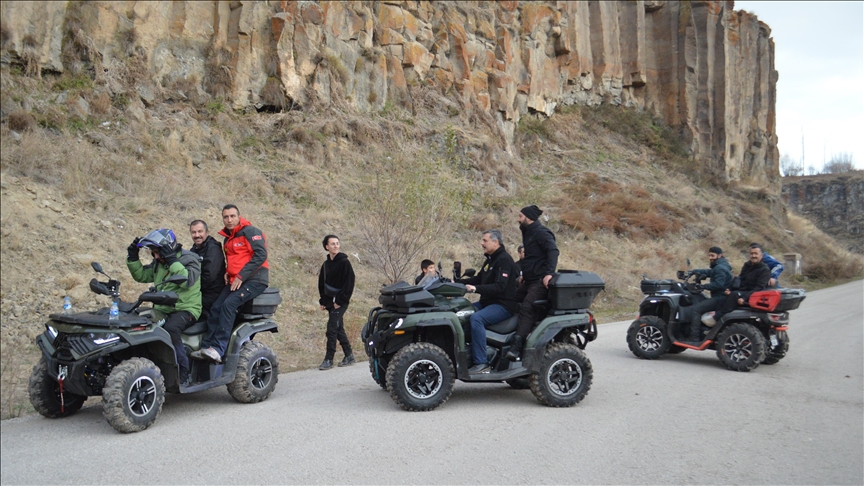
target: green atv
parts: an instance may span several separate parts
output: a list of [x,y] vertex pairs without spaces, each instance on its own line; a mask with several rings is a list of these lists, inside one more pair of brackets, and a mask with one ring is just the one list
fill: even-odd
[[475,308],[464,296],[466,290],[463,284],[436,279],[422,287],[401,282],[382,288],[379,297],[380,306],[371,310],[361,333],[374,381],[389,392],[393,400],[407,411],[429,411],[445,403],[451,395],[455,378],[467,382],[505,382],[517,389],[530,388],[536,399],[547,406],[568,407],[581,401],[589,391],[593,375],[592,364],[583,352],[587,343],[597,338],[597,327],[593,316],[587,309],[605,285],[597,275],[589,272],[561,271],[549,282],[549,300],[537,302],[546,309],[527,340],[521,360],[512,361],[504,358],[514,341],[517,315],[486,329],[487,358],[492,370],[487,373],[470,374],[470,318]]
[[[34,368],[29,381],[30,402],[38,413],[49,418],[66,417],[78,411],[89,396],[102,396],[103,415],[112,427],[121,432],[138,432],[150,426],[160,413],[167,392],[191,393],[226,384],[230,395],[243,404],[263,401],[272,394],[278,379],[278,359],[267,346],[252,340],[258,332],[279,332],[272,316],[281,300],[278,289],[268,289],[239,310],[222,365],[190,359],[192,383],[180,383],[174,348],[168,333],[161,327],[165,320],[155,321],[151,309],[139,307],[144,302],[160,305],[174,305],[178,298],[176,293],[159,291],[152,287],[132,303],[120,301],[119,282],[110,278],[107,282],[90,280],[90,291],[111,297],[117,307],[116,316],[106,307],[94,312],[51,314],[44,333],[37,337],[36,343],[42,351],[42,357]],[[206,321],[199,321],[184,331],[181,338],[188,354],[199,348],[206,328]],[[164,282],[182,282],[187,277],[173,275]],[[93,262],[93,269],[107,277],[100,264]]]

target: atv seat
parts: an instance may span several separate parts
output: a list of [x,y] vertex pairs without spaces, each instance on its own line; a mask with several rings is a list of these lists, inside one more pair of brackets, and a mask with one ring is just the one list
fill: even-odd
[[206,319],[204,320],[200,320],[196,322],[191,326],[183,331],[182,334],[191,336],[195,335],[202,334],[207,330],[207,323]]
[[496,333],[501,334],[508,334],[513,332],[516,330],[518,319],[518,313],[505,320],[490,326],[486,329]]

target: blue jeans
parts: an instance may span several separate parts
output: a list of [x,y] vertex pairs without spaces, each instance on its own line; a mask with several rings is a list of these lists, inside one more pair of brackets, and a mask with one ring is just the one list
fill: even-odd
[[235,291],[231,291],[230,285],[226,285],[212,306],[207,322],[207,329],[200,348],[212,347],[223,357],[225,353],[238,310],[244,303],[253,299],[264,292],[268,286],[265,282],[253,281],[244,283]]
[[497,304],[493,304],[485,306],[478,302],[473,304],[476,311],[470,316],[471,332],[471,344],[472,360],[475,365],[487,363],[486,346],[486,327],[493,325],[510,318],[513,314],[501,305]]

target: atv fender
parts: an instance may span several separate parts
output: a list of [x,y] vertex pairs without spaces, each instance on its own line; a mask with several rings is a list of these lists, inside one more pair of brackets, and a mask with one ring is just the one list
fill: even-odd
[[264,332],[268,331],[274,333],[278,333],[278,325],[273,319],[261,319],[259,320],[245,322],[239,326],[233,331],[230,342],[228,347],[227,354],[235,354],[239,353],[240,348],[256,334],[260,332]]
[[591,318],[589,314],[571,314],[559,316],[551,316],[544,319],[527,338],[523,355],[523,361],[526,368],[532,369],[541,362],[544,355],[547,344],[553,340],[561,331],[569,328],[590,326]]

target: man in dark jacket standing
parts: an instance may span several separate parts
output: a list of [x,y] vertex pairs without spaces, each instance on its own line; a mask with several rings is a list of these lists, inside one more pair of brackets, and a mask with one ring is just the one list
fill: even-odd
[[726,298],[724,291],[731,286],[732,278],[731,266],[723,254],[722,249],[713,245],[708,251],[709,269],[693,269],[690,274],[710,277],[710,283],[701,287],[705,290],[709,290],[711,297],[690,307],[692,314],[691,319],[689,340],[694,341],[701,341],[701,314],[717,308]]
[[520,263],[522,274],[522,280],[516,295],[517,299],[522,303],[514,342],[505,357],[512,360],[520,359],[521,349],[534,324],[535,316],[534,301],[547,299],[548,291],[548,284],[556,270],[559,253],[554,234],[537,220],[543,212],[535,204],[522,209],[518,216],[518,220],[522,234],[525,256]]
[[345,357],[338,365],[340,367],[352,365],[356,362],[351,348],[350,341],[345,333],[343,317],[348,307],[353,292],[355,277],[351,263],[346,254],[340,252],[341,244],[339,238],[334,235],[326,235],[322,242],[324,249],[328,251],[328,256],[323,265],[319,274],[318,288],[320,297],[319,302],[321,310],[327,310],[329,315],[326,331],[326,354],[318,370],[330,370],[333,366],[333,360],[335,356],[337,339],[341,346]]
[[743,265],[740,275],[740,284],[738,290],[732,290],[728,289],[725,291],[726,299],[715,313],[714,320],[719,322],[722,317],[733,310],[740,305],[744,305],[749,299],[750,295],[754,292],[768,288],[771,276],[771,272],[768,266],[762,261],[763,253],[761,246],[757,244],[751,244],[749,251],[749,261]]
[[194,244],[190,250],[201,258],[201,281],[202,303],[201,319],[209,317],[211,308],[225,286],[224,276],[226,271],[225,258],[221,244],[209,235],[209,229],[205,221],[199,219],[190,223],[190,233]]
[[474,365],[469,369],[469,373],[488,373],[490,369],[486,354],[486,327],[496,324],[509,318],[518,310],[519,302],[516,297],[518,270],[511,256],[506,252],[500,230],[494,229],[483,232],[480,243],[485,255],[485,262],[478,275],[460,281],[466,284],[466,291],[480,294],[480,299],[474,306],[476,310],[470,317],[471,329],[471,351]]
[[227,204],[222,211],[224,228],[218,233],[224,237],[223,246],[226,258],[226,272],[224,278],[225,286],[211,308],[211,313],[207,321],[207,330],[202,341],[201,349],[192,353],[192,357],[199,359],[208,358],[219,363],[226,351],[237,312],[241,306],[264,292],[269,284],[269,272],[268,253],[265,235],[239,214],[239,209],[234,204]]

